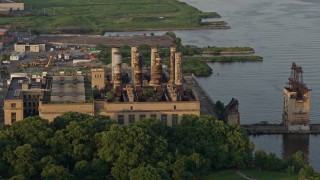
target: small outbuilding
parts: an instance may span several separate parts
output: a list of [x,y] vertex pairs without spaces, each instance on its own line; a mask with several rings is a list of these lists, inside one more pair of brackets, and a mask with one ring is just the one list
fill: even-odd
[[13,61],[17,60],[21,60],[25,57],[25,53],[21,52],[16,52],[12,53],[12,55],[10,56],[10,60],[14,60]]

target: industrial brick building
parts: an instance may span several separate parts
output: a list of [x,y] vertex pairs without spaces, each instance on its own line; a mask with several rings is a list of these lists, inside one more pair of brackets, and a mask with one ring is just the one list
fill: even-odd
[[18,43],[14,45],[14,51],[19,52],[38,52],[45,51],[45,46],[46,48],[45,44],[31,43]]
[[0,9],[8,11],[13,10],[24,10],[24,3],[9,2],[1,1],[0,2]]
[[[94,115],[104,115],[109,116],[121,124],[128,124],[142,119],[149,118],[159,119],[163,123],[167,125],[172,126],[179,124],[183,115],[191,114],[200,115],[200,104],[194,91],[184,89],[182,81],[182,54],[176,51],[175,47],[170,48],[170,79],[163,78],[162,62],[159,49],[155,47],[151,48],[151,67],[147,77],[144,73],[142,62],[142,58],[137,47],[131,47],[131,53],[132,63],[129,75],[122,68],[122,55],[118,48],[112,48],[112,60],[110,72],[107,72],[105,67],[92,68],[90,76],[57,74],[45,74],[38,80],[24,77],[12,78],[7,95],[5,99],[5,124],[11,124],[15,121],[21,120],[25,117],[32,115],[38,115],[43,118],[51,121],[56,117],[68,111],[79,112]],[[98,97],[93,96],[93,92],[98,92]],[[111,75],[111,80],[106,77]]]

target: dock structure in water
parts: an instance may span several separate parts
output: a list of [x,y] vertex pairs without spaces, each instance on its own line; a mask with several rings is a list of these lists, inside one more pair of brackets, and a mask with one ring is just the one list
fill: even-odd
[[310,124],[310,89],[308,89],[306,85],[303,81],[303,71],[301,67],[292,62],[291,73],[288,84],[283,90],[284,101],[283,104],[283,122],[280,124],[258,124],[242,125],[248,132],[250,134],[302,134],[300,133],[309,134],[320,134],[320,124]]
[[217,116],[214,110],[214,106],[215,106],[214,102],[211,98],[206,92],[200,85],[198,82],[197,78],[193,75],[190,76],[184,76],[184,80],[186,83],[184,84],[185,88],[191,89],[196,92],[194,93],[198,96],[196,97],[200,102],[200,114],[203,115],[211,115],[215,117],[217,117]]
[[310,128],[308,131],[304,130],[296,131],[298,130],[291,131],[286,127],[282,124],[248,124],[244,125],[240,125],[247,130],[248,134],[253,134],[251,135],[257,134],[255,135],[270,134],[320,134],[320,124],[310,124]]
[[284,94],[283,121],[284,126],[290,131],[309,131],[310,129],[310,89],[308,89],[306,85],[303,81],[303,72],[302,68],[294,63],[292,63],[291,71],[291,75],[289,78],[288,86],[283,89]]

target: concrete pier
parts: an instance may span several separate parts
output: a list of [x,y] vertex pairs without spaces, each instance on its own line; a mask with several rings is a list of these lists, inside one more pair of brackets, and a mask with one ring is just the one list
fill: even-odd
[[200,85],[197,81],[197,79],[195,76],[191,75],[189,76],[184,76],[184,79],[185,83],[183,83],[185,87],[186,88],[191,89],[195,90],[194,91],[197,95],[200,102],[200,114],[203,115],[211,115],[217,117],[214,111],[214,105],[215,105],[213,101],[210,97]]

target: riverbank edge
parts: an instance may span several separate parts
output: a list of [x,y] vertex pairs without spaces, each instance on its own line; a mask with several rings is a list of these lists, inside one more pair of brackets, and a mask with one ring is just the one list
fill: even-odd
[[227,29],[231,29],[231,27],[229,26],[199,26],[197,27],[185,27],[167,28],[153,28],[135,29],[108,29],[104,31],[107,32],[127,32],[144,31],[170,31],[187,30],[212,30]]
[[241,54],[253,54],[256,52],[253,50],[251,51],[223,51],[219,52],[207,51],[203,51],[202,54],[217,55],[226,55]]

